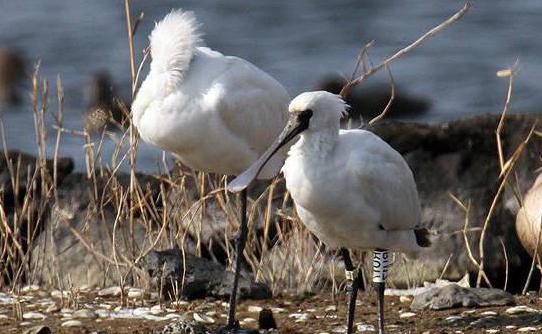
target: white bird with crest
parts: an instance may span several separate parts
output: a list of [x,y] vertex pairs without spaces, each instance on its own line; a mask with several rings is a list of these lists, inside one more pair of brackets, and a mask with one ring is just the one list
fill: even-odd
[[[155,146],[172,153],[188,166],[197,170],[227,175],[237,175],[250,166],[265,150],[286,124],[289,97],[282,85],[269,75],[250,63],[238,57],[227,56],[203,46],[198,24],[193,13],[174,10],[157,23],[149,38],[152,61],[148,75],[139,90],[132,107],[133,121],[142,139]],[[241,196],[241,214],[240,233],[236,249],[235,273],[226,330],[239,332],[235,320],[235,306],[241,259],[247,236],[246,207],[247,195],[245,190]],[[286,156],[285,149],[270,161],[260,174],[260,178],[269,178],[277,174]]]
[[340,119],[346,112],[346,103],[337,95],[322,91],[302,93],[292,100],[289,106],[289,121],[281,134],[256,163],[230,183],[228,187],[231,191],[240,191],[246,188],[260,173],[276,152],[299,134],[300,138],[290,149],[285,163],[282,169],[285,179],[300,218],[306,227],[328,246],[341,249],[348,277],[353,281],[347,323],[347,333],[352,333],[355,301],[359,284],[359,277],[350,259],[348,248],[374,251],[373,264],[373,281],[378,294],[379,308],[379,332],[384,333],[383,300],[388,261],[388,250],[410,253],[414,253],[430,245],[427,230],[420,227],[420,205],[416,185],[411,171],[403,157],[383,140],[371,132],[364,130],[339,130]]

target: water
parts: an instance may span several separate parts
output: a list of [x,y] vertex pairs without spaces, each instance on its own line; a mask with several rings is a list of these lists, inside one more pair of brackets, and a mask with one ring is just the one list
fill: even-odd
[[[352,70],[354,60],[361,46],[371,40],[377,41],[371,51],[373,61],[377,62],[405,45],[462,7],[462,1],[395,0],[362,2],[353,0],[271,1],[232,0],[225,1],[133,1],[132,11],[146,13],[136,37],[137,54],[147,45],[147,36],[156,21],[172,8],[181,7],[195,11],[201,23],[207,45],[226,54],[239,56],[249,60],[271,74],[286,86],[292,96],[300,92],[312,89],[321,78],[331,73],[346,74]],[[495,76],[496,71],[511,65],[519,58],[520,74],[515,83],[513,112],[537,112],[542,85],[542,63],[539,59],[542,52],[542,0],[511,1],[510,0],[475,1],[469,13],[460,21],[393,65],[392,69],[397,85],[406,92],[429,98],[433,104],[431,111],[415,121],[432,123],[486,113],[497,113],[501,111],[507,84],[506,80]],[[81,114],[85,106],[85,88],[94,72],[101,70],[109,71],[123,96],[129,96],[129,60],[122,1],[100,0],[0,0],[0,46],[21,49],[29,62],[41,61],[41,74],[54,82],[55,75],[60,74],[65,87],[66,128],[82,129]],[[8,147],[35,153],[32,116],[28,103],[18,108],[3,108],[2,115]],[[62,140],[61,154],[73,156],[79,169],[84,167],[81,138],[67,135]],[[153,172],[162,152],[142,144],[139,150],[139,168]],[[387,83],[384,72],[363,84]],[[106,140],[104,157],[109,157],[114,147],[112,142]],[[51,111],[57,106],[51,97]]]

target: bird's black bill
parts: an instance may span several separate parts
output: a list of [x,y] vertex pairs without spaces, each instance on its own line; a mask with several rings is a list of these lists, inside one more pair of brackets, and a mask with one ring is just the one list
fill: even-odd
[[247,188],[258,175],[265,165],[278,150],[285,145],[299,134],[308,128],[309,120],[312,115],[312,111],[309,110],[301,113],[291,113],[287,125],[281,133],[261,157],[246,170],[229,183],[228,190],[232,192],[239,192]]

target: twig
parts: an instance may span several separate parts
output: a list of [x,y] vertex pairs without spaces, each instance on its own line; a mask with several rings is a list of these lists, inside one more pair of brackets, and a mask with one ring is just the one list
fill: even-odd
[[469,9],[471,5],[467,0],[462,8],[452,16],[437,26],[428,31],[416,40],[406,47],[400,50],[375,67],[373,67],[356,78],[347,82],[341,90],[340,94],[343,99],[347,97],[353,87],[354,87],[370,76],[371,76],[392,62],[402,57],[417,47],[430,37],[431,37],[455,22],[461,18]]

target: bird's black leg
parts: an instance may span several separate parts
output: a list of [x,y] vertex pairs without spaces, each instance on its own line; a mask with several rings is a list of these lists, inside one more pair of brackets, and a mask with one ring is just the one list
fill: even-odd
[[384,298],[385,284],[387,277],[387,273],[389,261],[389,254],[387,250],[380,249],[376,249],[373,253],[373,281],[375,289],[377,293],[378,310],[379,330],[379,334],[384,334]]
[[229,329],[231,333],[236,333],[239,326],[235,319],[238,285],[240,274],[240,270],[244,248],[247,240],[248,231],[246,211],[247,211],[247,190],[245,189],[240,193],[241,203],[241,221],[239,229],[239,236],[236,245],[236,255],[234,273],[234,280],[229,302],[229,307],[227,323],[227,329]]
[[347,334],[352,334],[353,332],[354,315],[356,303],[358,288],[359,290],[360,278],[357,269],[353,265],[351,260],[349,251],[343,247],[340,251],[344,261],[345,265],[346,278],[351,284],[349,287],[350,292],[350,296],[348,305],[347,326]]

